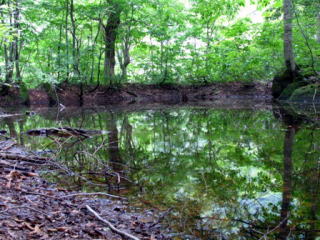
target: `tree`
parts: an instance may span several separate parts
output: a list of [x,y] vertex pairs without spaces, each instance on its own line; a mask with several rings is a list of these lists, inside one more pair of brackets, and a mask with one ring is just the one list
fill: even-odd
[[320,42],[320,4],[318,4],[318,9],[319,13],[318,11],[317,22],[318,29],[317,34],[317,40],[319,44]]
[[286,70],[293,76],[295,73],[296,69],[296,65],[294,57],[293,46],[292,22],[293,18],[293,7],[292,0],[284,0],[283,2],[284,22],[284,55]]
[[104,49],[105,53],[104,66],[104,78],[105,82],[109,82],[109,85],[113,85],[113,80],[115,76],[115,66],[116,62],[115,55],[116,50],[115,47],[116,47],[117,33],[120,23],[120,18],[122,10],[122,7],[120,1],[114,0],[107,0],[109,7],[108,11],[109,11],[107,23],[105,25],[101,20],[101,24],[103,28],[104,32],[104,45],[105,43]]
[[20,58],[20,54],[22,46],[21,38],[20,33],[21,35],[20,26],[20,0],[8,1],[3,0],[0,4],[1,8],[1,15],[2,25],[7,27],[9,34],[5,36],[5,40],[3,44],[3,48],[5,64],[5,83],[12,83],[14,77],[19,83],[21,79]]

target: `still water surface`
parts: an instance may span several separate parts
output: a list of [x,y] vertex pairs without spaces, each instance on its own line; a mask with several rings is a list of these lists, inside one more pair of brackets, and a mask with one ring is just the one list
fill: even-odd
[[[50,180],[70,189],[88,191],[103,191],[128,197],[135,208],[144,208],[164,211],[163,224],[170,226],[176,239],[283,239],[287,236],[291,239],[317,239],[320,233],[320,133],[317,120],[307,120],[291,115],[277,107],[267,106],[261,109],[249,109],[234,106],[221,108],[178,107],[172,108],[165,107],[154,110],[110,109],[66,109],[60,112],[55,109],[38,109],[36,115],[0,119],[0,130],[7,130],[9,135],[28,148],[41,153],[52,153],[58,156],[60,171],[43,171],[44,176]],[[93,136],[89,139],[29,136],[23,133],[32,129],[58,127],[63,126],[94,130],[103,130],[102,134]]]

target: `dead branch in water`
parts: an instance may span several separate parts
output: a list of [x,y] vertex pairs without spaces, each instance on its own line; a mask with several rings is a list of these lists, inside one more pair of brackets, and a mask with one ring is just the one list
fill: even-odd
[[78,193],[66,195],[61,197],[60,199],[71,198],[71,197],[82,196],[103,196],[119,199],[123,200],[127,200],[128,199],[123,197],[110,194],[98,192],[94,192],[96,193]]
[[38,136],[43,135],[48,136],[52,135],[60,137],[77,137],[90,138],[91,135],[101,134],[103,132],[96,130],[87,130],[74,128],[68,127],[57,127],[59,128],[54,128],[36,129],[30,130],[25,133],[32,136]]
[[139,238],[118,229],[110,222],[108,220],[104,219],[88,205],[86,205],[87,210],[92,213],[95,217],[104,223],[114,232],[122,236],[123,237],[135,240],[140,240]]

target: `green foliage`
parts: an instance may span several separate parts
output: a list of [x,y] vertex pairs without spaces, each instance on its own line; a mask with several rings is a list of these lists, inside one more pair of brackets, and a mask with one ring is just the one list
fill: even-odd
[[[7,62],[8,47],[17,40],[20,47],[20,64],[22,79],[28,87],[34,87],[44,82],[55,84],[67,81],[78,83],[93,84],[97,82],[108,84],[103,81],[105,44],[103,29],[100,23],[107,21],[108,15],[116,4],[121,10],[121,22],[117,30],[116,51],[116,73],[119,77],[119,83],[129,82],[150,83],[204,83],[216,81],[235,81],[270,80],[283,66],[283,42],[282,1],[208,0],[187,0],[183,1],[169,0],[126,0],[92,1],[74,0],[74,26],[72,25],[70,13],[70,0],[41,0],[37,1],[25,0],[17,0],[0,6],[0,76],[3,82],[10,66],[15,67],[14,62]],[[319,5],[314,1],[299,0],[295,2],[294,39],[296,61],[305,74],[314,75],[320,71],[320,47],[316,36],[320,35],[318,17]],[[15,9],[15,2],[17,2],[20,15],[19,28],[9,21]],[[74,64],[78,64],[79,73],[74,70]],[[18,80],[13,73],[13,80]]]

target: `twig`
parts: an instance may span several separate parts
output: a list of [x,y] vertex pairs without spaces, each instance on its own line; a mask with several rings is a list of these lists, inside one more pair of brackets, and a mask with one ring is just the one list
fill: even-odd
[[110,194],[98,192],[94,192],[96,193],[79,193],[71,194],[60,197],[60,199],[69,198],[79,196],[93,196],[97,195],[109,197],[118,199],[127,200],[127,198],[122,197]]
[[265,233],[264,234],[259,240],[266,239],[267,236],[276,230],[289,218],[290,214],[288,214],[287,217],[286,217],[280,222],[279,223],[277,226],[270,230]]
[[317,92],[317,87],[316,85],[313,97],[313,102],[314,102]]
[[86,205],[87,210],[92,213],[95,217],[104,223],[114,232],[122,236],[123,237],[135,240],[140,240],[139,238],[132,235],[128,233],[122,231],[118,229],[112,224],[107,220],[104,219],[88,205]]

